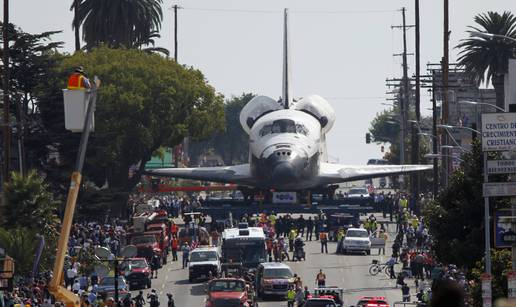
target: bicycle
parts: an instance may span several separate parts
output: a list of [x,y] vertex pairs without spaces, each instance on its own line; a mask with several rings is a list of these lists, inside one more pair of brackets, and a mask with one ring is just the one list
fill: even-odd
[[372,264],[369,269],[369,273],[373,276],[376,276],[379,272],[383,271],[386,275],[390,276],[389,267],[386,263],[381,264],[377,261],[379,260],[374,260],[373,259]]

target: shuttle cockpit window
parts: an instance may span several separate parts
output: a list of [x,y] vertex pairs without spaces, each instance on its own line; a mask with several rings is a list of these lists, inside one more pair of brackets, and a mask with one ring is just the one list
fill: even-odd
[[292,133],[296,134],[308,135],[308,130],[305,126],[301,124],[297,124],[293,121],[289,119],[283,119],[275,121],[271,124],[266,125],[261,128],[259,135],[261,137],[265,136],[269,134],[282,133]]

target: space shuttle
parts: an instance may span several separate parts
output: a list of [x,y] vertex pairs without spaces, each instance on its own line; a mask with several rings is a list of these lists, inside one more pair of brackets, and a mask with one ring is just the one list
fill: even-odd
[[329,163],[326,145],[326,136],[335,123],[335,112],[329,103],[323,98],[317,95],[310,95],[295,101],[292,95],[290,77],[291,73],[288,32],[288,9],[284,10],[283,65],[282,94],[280,101],[266,96],[256,96],[244,106],[239,117],[242,128],[249,136],[249,163],[231,166],[186,168],[166,168],[150,170],[145,173],[155,176],[180,178],[215,182],[236,184],[244,189],[286,191],[324,190],[339,183],[373,178],[411,173],[431,169],[433,165],[348,165]]

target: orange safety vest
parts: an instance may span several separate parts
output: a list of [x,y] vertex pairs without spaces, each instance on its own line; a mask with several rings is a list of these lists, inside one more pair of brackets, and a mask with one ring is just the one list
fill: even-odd
[[179,244],[179,243],[178,239],[174,238],[172,241],[171,248],[172,246],[172,250],[176,250],[177,251]]
[[70,90],[74,90],[85,89],[84,80],[84,76],[81,74],[76,72],[72,74],[71,74],[69,78],[68,79],[68,87],[66,87]]

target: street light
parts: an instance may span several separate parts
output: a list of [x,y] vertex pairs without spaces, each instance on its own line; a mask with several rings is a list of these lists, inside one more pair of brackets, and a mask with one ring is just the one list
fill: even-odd
[[496,38],[505,39],[509,40],[513,42],[516,42],[516,40],[515,38],[499,34],[487,33],[488,32],[471,31],[467,31],[469,32],[471,36],[475,37],[488,38]]
[[476,133],[481,134],[481,132],[475,129],[465,126],[454,126],[450,125],[438,124],[437,126],[438,128],[442,128],[446,130],[453,129],[463,129],[471,131]]
[[464,160],[455,156],[449,155],[438,154],[428,153],[429,154],[425,154],[424,157],[429,159],[433,159],[445,157],[449,157],[460,161],[463,162],[464,162]]
[[486,105],[494,108],[500,111],[505,112],[505,109],[504,109],[493,104],[483,102],[469,101],[458,101],[459,104],[479,105]]

